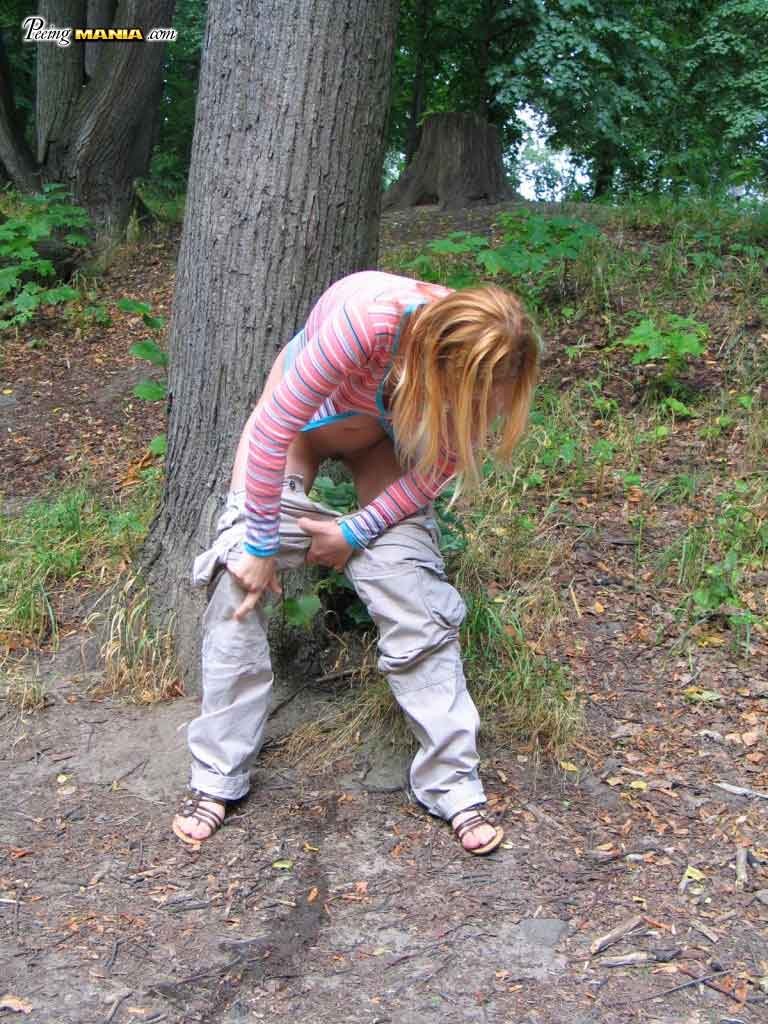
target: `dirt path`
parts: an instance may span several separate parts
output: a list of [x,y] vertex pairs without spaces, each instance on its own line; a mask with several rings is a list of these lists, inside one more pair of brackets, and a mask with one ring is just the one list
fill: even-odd
[[[533,765],[526,753],[490,752],[484,766],[492,804],[509,838],[497,855],[481,860],[462,855],[445,827],[421,814],[399,790],[405,757],[378,750],[364,765],[351,758],[312,778],[281,762],[257,772],[254,797],[232,814],[219,838],[195,852],[180,845],[168,828],[169,815],[185,774],[183,725],[195,712],[192,698],[143,710],[88,696],[99,669],[84,672],[72,640],[53,663],[40,666],[53,701],[45,711],[21,720],[8,709],[2,719],[5,790],[0,902],[5,938],[0,955],[2,990],[32,1008],[21,1019],[40,1024],[126,1024],[130,1021],[237,1022],[278,1019],[305,1022],[499,1022],[541,1024],[647,1021],[668,1024],[757,1023],[768,1019],[768,1000],[742,978],[768,975],[765,923],[768,877],[761,803],[675,776],[623,800],[604,779],[619,770],[613,758],[574,773]],[[278,736],[301,715],[315,715],[321,695],[306,692],[272,720],[270,736]],[[595,938],[637,914],[638,928],[600,957],[589,955]],[[736,886],[734,837],[754,830],[747,889]],[[602,958],[641,950],[676,959],[667,964],[608,968]],[[691,979],[683,970],[724,980],[733,997],[695,986],[657,997]],[[689,864],[703,872],[681,892],[680,881]],[[624,765],[631,763],[637,732],[622,743]],[[701,758],[712,758],[703,739]]]

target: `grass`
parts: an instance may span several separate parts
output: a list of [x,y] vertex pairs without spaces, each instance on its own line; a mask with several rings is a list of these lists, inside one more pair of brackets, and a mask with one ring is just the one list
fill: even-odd
[[22,674],[15,674],[8,679],[3,698],[7,705],[13,708],[22,716],[42,711],[48,706],[48,695],[46,685],[38,678],[31,678]]
[[20,515],[0,520],[0,642],[7,644],[37,644],[58,639],[59,609],[63,595],[79,585],[90,586],[105,582],[120,563],[131,561],[145,533],[158,496],[158,479],[146,478],[142,484],[124,498],[104,497],[85,486],[71,487],[59,493],[32,501]]
[[88,618],[87,626],[98,626],[104,638],[101,650],[104,666],[103,680],[96,693],[123,696],[138,704],[152,704],[179,696],[184,692],[175,657],[173,641],[173,622],[169,621],[160,626],[152,620],[150,594],[138,576],[128,574],[111,590],[108,607],[104,612],[96,611]]

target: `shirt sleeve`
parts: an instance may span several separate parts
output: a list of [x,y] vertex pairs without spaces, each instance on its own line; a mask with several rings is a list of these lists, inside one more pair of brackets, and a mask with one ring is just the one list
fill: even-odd
[[353,547],[363,548],[383,532],[423,508],[436,497],[454,475],[456,460],[447,454],[439,470],[430,475],[419,473],[414,470],[408,472],[388,487],[369,504],[355,514],[343,518],[339,524],[345,538]]
[[292,366],[254,419],[250,436],[246,472],[246,532],[245,551],[263,558],[279,552],[279,528],[280,500],[288,448],[300,430],[346,377],[366,364],[372,356],[374,332],[370,327],[365,309],[349,301],[341,304],[324,319],[315,336],[309,340]]

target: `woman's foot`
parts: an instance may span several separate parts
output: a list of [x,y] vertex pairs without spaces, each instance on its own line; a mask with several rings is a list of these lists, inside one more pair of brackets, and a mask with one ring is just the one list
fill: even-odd
[[222,825],[226,812],[226,803],[196,790],[190,789],[182,804],[179,812],[173,819],[172,828],[177,837],[187,844],[197,844],[210,838]]
[[479,805],[467,809],[457,814],[451,820],[452,828],[463,848],[471,854],[478,855],[489,853],[498,847],[503,838],[504,834],[502,829],[491,824],[486,817],[484,811],[484,805]]

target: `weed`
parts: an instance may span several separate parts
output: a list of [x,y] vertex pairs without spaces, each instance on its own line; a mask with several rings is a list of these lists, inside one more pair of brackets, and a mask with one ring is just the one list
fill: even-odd
[[679,376],[691,358],[703,355],[708,331],[706,326],[693,320],[668,313],[659,324],[649,318],[642,320],[620,344],[636,351],[631,361],[636,365],[661,362],[663,369],[658,382],[664,392],[670,392],[679,386]]
[[4,695],[4,699],[9,706],[14,708],[22,715],[38,712],[43,710],[50,704],[46,685],[40,678],[33,678],[23,675],[14,675],[9,680]]
[[41,194],[18,198],[14,212],[0,226],[0,330],[28,323],[42,306],[68,302],[78,298],[78,291],[67,285],[49,285],[49,281],[55,277],[55,268],[52,261],[41,256],[35,246],[41,242],[63,234],[63,240],[74,249],[84,249],[89,242],[85,230],[90,222],[86,211],[72,204],[66,188],[59,184],[44,185]]
[[171,620],[160,627],[153,623],[150,614],[150,595],[138,576],[128,576],[114,589],[106,612],[93,612],[86,625],[93,626],[98,624],[106,638],[102,644],[101,653],[105,667],[103,681],[98,692],[124,696],[138,704],[150,704],[171,699],[184,693],[174,655]]

